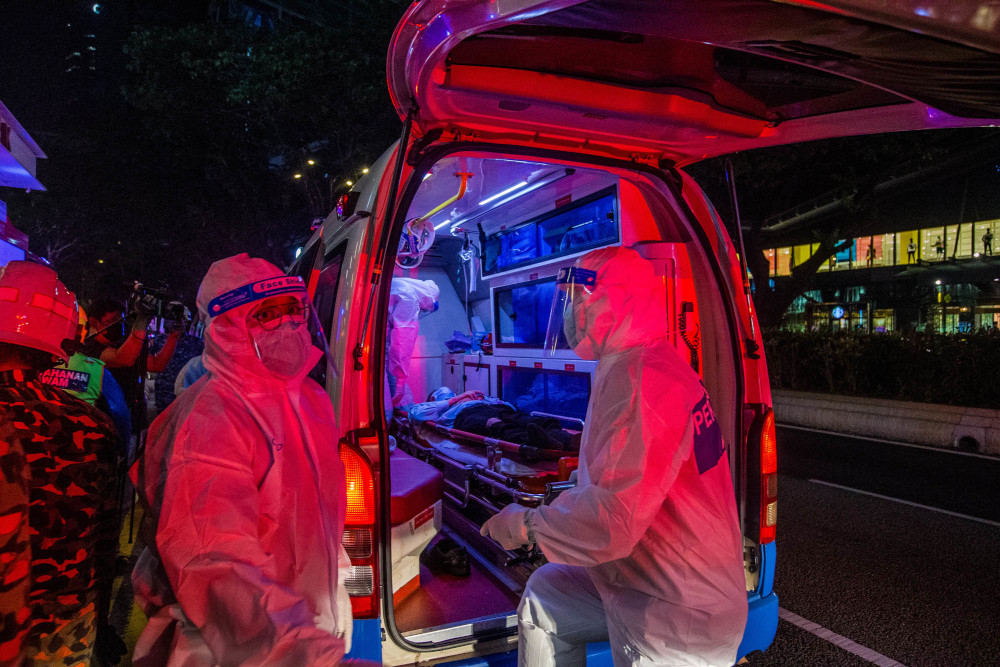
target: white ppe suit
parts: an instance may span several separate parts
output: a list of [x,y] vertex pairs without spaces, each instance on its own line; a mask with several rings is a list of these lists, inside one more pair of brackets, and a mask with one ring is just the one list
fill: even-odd
[[389,317],[391,328],[386,360],[386,368],[392,392],[392,403],[394,407],[407,406],[413,403],[412,389],[407,384],[410,363],[419,330],[418,318],[421,314],[436,311],[440,290],[433,280],[421,280],[402,277],[393,277],[390,288]]
[[580,357],[598,360],[581,445],[577,486],[533,511],[512,504],[496,517],[498,533],[520,512],[526,522],[524,536],[532,536],[550,562],[531,575],[519,609],[519,665],[583,665],[586,642],[610,639],[615,665],[732,665],[745,627],[747,608],[741,538],[730,468],[719,428],[698,375],[687,365],[668,340],[664,287],[649,263],[629,248],[606,248],[586,254],[576,265],[596,273],[596,285],[586,298],[576,301],[567,335]]
[[[316,383],[305,376],[323,353],[309,346],[310,359],[296,376],[286,380],[271,373],[254,352],[246,318],[259,301],[236,306],[213,317],[206,331],[204,361],[208,373],[183,393],[151,424],[146,452],[130,472],[146,508],[142,532],[147,544],[132,575],[138,601],[150,619],[136,646],[135,665],[335,665],[343,658],[351,625],[350,603],[343,581],[350,562],[341,545],[346,502],[344,469],[337,450],[339,439],[330,400]],[[243,254],[213,263],[198,292],[198,306],[203,312],[222,295],[255,292],[278,281],[290,281],[272,264]]]

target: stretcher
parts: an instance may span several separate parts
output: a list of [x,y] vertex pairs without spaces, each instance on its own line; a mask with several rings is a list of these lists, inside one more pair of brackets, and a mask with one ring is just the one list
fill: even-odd
[[430,463],[442,472],[444,479],[444,496],[462,509],[474,503],[491,513],[500,512],[501,506],[511,500],[527,506],[536,506],[550,501],[560,493],[574,485],[568,478],[577,465],[579,458],[564,451],[538,448],[471,433],[429,422],[411,425],[404,411],[396,410],[393,420],[400,447],[409,454]]

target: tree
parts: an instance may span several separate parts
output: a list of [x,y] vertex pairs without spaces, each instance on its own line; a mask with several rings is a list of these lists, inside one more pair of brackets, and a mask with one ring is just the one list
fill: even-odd
[[376,158],[398,134],[399,122],[390,103],[384,81],[384,47],[403,8],[402,1],[382,0],[372,3],[374,21],[363,24],[347,21],[332,27],[283,25],[270,32],[239,24],[192,24],[179,27],[154,27],[134,31],[125,46],[129,79],[122,90],[136,128],[127,151],[135,194],[145,202],[143,255],[166,283],[184,283],[189,295],[211,261],[242,250],[282,264],[290,259],[289,241],[307,232],[312,219],[327,216],[346,181]]

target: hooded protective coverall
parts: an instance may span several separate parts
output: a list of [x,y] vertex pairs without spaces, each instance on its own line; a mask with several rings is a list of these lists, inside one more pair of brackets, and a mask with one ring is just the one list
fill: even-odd
[[598,360],[581,446],[578,485],[548,504],[531,511],[512,504],[483,527],[485,532],[502,534],[519,517],[526,537],[532,536],[550,562],[531,575],[519,608],[519,665],[583,665],[586,642],[610,639],[616,665],[733,665],[745,625],[747,609],[741,540],[730,470],[720,430],[699,377],[668,342],[662,280],[655,277],[651,264],[629,248],[608,248],[587,253],[576,265],[596,272],[596,284],[589,296],[576,302],[565,332],[579,357]]
[[[186,391],[151,424],[146,453],[130,472],[147,510],[142,531],[147,544],[132,575],[137,597],[150,620],[136,646],[135,665],[334,665],[343,657],[351,625],[350,604],[343,582],[349,560],[341,545],[345,510],[345,478],[337,447],[339,438],[329,397],[306,374],[323,353],[310,345],[302,370],[289,380],[275,375],[256,355],[246,320],[259,301],[251,301],[214,316],[206,332],[204,362],[209,373]],[[198,293],[198,305],[203,314],[219,295],[250,294],[287,279],[271,263],[242,254],[213,263]],[[292,291],[305,296],[304,287]]]
[[410,361],[419,331],[418,319],[421,312],[433,312],[437,307],[440,290],[434,281],[395,277],[391,282],[389,311],[391,328],[386,360],[386,368],[392,393],[392,402],[394,407],[407,406],[413,403],[412,391],[407,382]]

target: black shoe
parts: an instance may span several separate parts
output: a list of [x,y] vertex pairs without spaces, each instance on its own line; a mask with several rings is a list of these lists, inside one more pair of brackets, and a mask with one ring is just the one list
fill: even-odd
[[469,576],[471,572],[469,556],[465,548],[459,545],[452,539],[446,537],[429,546],[420,555],[420,562],[435,574],[450,574],[456,576]]

